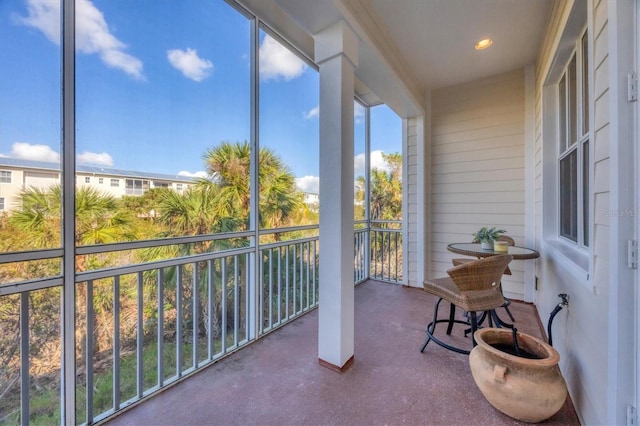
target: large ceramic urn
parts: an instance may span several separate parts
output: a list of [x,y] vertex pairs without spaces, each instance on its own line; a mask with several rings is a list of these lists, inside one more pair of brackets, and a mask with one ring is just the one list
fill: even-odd
[[477,345],[470,353],[469,360],[472,374],[477,385],[485,397],[494,407],[511,417],[526,422],[539,422],[547,419],[557,413],[564,404],[567,396],[567,388],[558,366],[559,354],[554,348],[542,341],[527,334],[516,333],[520,356],[515,354],[512,329],[482,328],[474,334]]

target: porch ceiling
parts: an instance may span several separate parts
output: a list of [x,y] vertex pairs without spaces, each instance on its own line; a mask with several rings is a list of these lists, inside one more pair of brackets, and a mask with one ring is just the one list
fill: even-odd
[[[546,27],[551,0],[522,1],[516,0],[402,0],[400,8],[394,0],[371,0],[371,4],[386,27],[389,34],[404,56],[422,86],[434,89],[449,86],[516,69],[534,62]],[[494,41],[493,46],[483,51],[474,50],[475,42],[488,37]]]
[[[313,59],[313,36],[338,21],[345,19],[361,39],[359,66],[355,73],[360,83],[356,86],[358,93],[368,104],[386,103],[402,116],[414,115],[424,110],[426,91],[449,86],[516,69],[535,62],[553,0],[524,1],[520,0],[274,0],[268,3],[257,0],[237,0],[251,5],[252,10],[259,9],[267,23],[277,8],[278,16],[274,23]],[[478,40],[488,37],[493,39],[494,45],[484,51],[475,51],[474,46]],[[291,24],[285,25],[283,13],[291,19]]]

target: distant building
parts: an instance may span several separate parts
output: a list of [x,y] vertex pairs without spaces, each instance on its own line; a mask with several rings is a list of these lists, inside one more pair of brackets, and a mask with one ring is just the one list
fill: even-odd
[[318,211],[319,207],[319,194],[315,193],[308,192],[304,192],[304,200],[305,204],[307,204],[312,211]]
[[[103,193],[119,198],[125,195],[141,195],[153,188],[170,188],[180,193],[194,183],[194,178],[182,176],[105,168],[101,167],[77,165],[76,170],[76,187],[89,186],[98,190]],[[60,164],[56,163],[24,160],[5,157],[0,157],[0,211],[8,211],[15,207],[21,191],[26,188],[31,187],[45,189],[57,184],[61,184]]]

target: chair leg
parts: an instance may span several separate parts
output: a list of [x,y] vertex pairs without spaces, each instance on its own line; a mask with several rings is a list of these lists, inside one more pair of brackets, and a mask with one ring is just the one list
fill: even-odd
[[[477,329],[478,327],[479,329],[487,318],[489,322],[489,326],[492,326],[491,317],[492,316],[488,315],[488,311],[482,311],[482,313],[479,318],[478,316],[477,319]],[[472,332],[472,328],[470,327],[464,331],[464,337],[466,337]],[[465,315],[467,316],[469,324],[471,323],[469,317],[469,313],[465,311]]]
[[451,334],[454,323],[455,315],[455,305],[451,303],[450,305],[450,309],[449,322],[446,334],[449,335]]
[[471,321],[472,341],[473,346],[474,348],[477,344],[475,340],[475,335],[474,337],[475,332],[478,328],[478,324],[476,312],[472,311],[473,312],[470,312]]
[[[467,355],[471,352],[468,350],[453,346],[439,339],[438,337],[434,336],[435,328],[437,323],[448,323],[448,329],[450,329],[454,323],[469,326],[469,322],[460,320],[454,318],[455,312],[455,308],[452,303],[449,318],[445,319],[438,319],[438,314],[439,306],[443,299],[441,297],[436,304],[434,312],[433,321],[427,324],[425,331],[427,336],[420,350],[420,353],[424,351],[428,343],[433,340],[435,343],[444,348],[458,353]],[[475,331],[478,327],[478,320],[475,312],[470,313],[471,323],[471,330]]]
[[[426,339],[421,348],[420,351],[422,353],[431,339],[430,335],[433,334],[437,321],[437,317],[439,306],[443,299],[439,297],[438,303],[437,301],[434,311],[434,315],[433,320],[429,325],[428,323],[427,328],[425,331],[426,335],[427,335]],[[428,328],[431,327],[431,329]]]

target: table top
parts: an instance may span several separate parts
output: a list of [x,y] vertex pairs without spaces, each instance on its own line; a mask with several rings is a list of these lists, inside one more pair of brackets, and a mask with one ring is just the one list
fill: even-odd
[[[506,253],[497,252],[492,249],[482,249],[480,243],[452,243],[447,246],[448,250],[454,253],[482,258]],[[539,253],[535,250],[518,246],[508,246],[508,254],[513,257],[513,259],[521,260],[528,259],[535,259],[539,257]]]

